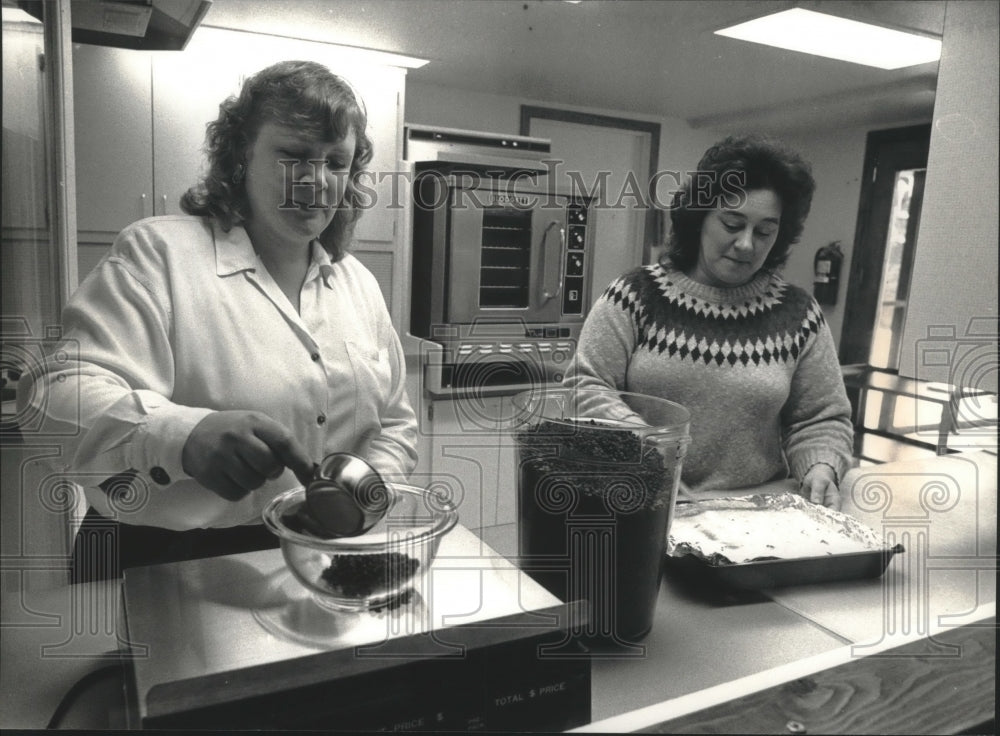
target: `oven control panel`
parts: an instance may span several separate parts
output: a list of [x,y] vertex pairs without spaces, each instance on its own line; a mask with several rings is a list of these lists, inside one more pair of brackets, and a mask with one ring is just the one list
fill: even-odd
[[533,342],[484,342],[462,343],[453,351],[459,360],[470,359],[476,356],[487,356],[516,357],[527,356],[533,359],[541,359],[556,363],[567,362],[572,355],[574,343],[567,341],[535,341]]
[[584,310],[585,267],[588,209],[584,204],[572,203],[567,208],[567,225],[565,260],[562,265],[564,277],[562,313],[566,315],[582,315]]
[[[526,337],[521,339],[466,339],[442,344],[424,343],[431,346],[423,356],[425,392],[433,398],[456,398],[463,395],[499,395],[516,393],[530,388],[561,383],[568,365],[575,351],[576,340],[568,337],[544,338],[546,328],[537,328],[541,334],[539,338]],[[548,328],[559,332],[564,328]]]

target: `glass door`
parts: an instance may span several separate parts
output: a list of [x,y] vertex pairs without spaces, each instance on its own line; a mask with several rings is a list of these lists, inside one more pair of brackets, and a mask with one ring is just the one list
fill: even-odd
[[911,271],[922,202],[926,168],[897,171],[893,192],[892,207],[886,244],[881,283],[877,303],[877,312],[869,362],[872,367],[898,371],[902,333],[905,322]]
[[531,211],[494,207],[483,210],[479,281],[479,306],[483,308],[502,308],[525,309],[529,302],[529,287],[531,272]]
[[901,333],[903,328],[909,290],[910,268],[914,254],[930,137],[930,125],[922,125],[868,133],[857,226],[849,277],[840,347],[840,364],[860,364],[895,372],[898,368]]

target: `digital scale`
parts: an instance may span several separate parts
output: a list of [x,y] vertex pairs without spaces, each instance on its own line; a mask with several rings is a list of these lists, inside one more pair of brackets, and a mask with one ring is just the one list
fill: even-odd
[[460,524],[443,538],[423,589],[416,590],[405,602],[378,612],[338,613],[321,608],[287,570],[279,549],[130,569],[124,572],[123,597],[131,676],[127,678],[128,726],[134,728],[389,730],[564,730],[590,722],[590,660],[569,634],[584,619],[582,602],[562,603]]

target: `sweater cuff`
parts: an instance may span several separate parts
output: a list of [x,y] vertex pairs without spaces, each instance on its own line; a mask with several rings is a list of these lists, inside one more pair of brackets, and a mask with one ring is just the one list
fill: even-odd
[[790,460],[790,470],[793,477],[801,481],[812,467],[817,464],[826,464],[834,470],[835,482],[839,486],[847,470],[848,463],[841,457],[822,450],[810,450],[798,454]]
[[177,481],[192,478],[183,470],[182,453],[185,444],[193,428],[214,410],[204,408],[189,407],[166,402],[161,405],[147,407],[150,411],[146,421],[139,430],[132,448],[131,467],[160,486],[170,485]]

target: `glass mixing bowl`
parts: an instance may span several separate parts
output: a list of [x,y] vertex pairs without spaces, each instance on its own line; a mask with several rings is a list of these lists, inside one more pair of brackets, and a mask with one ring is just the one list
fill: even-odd
[[356,612],[378,609],[407,601],[414,592],[420,593],[443,536],[453,529],[459,518],[452,503],[441,496],[415,486],[387,483],[392,497],[384,517],[366,533],[350,537],[324,538],[310,531],[301,521],[305,506],[305,489],[292,489],[274,498],[263,510],[263,522],[280,540],[280,546],[288,569],[321,606],[330,610]]

